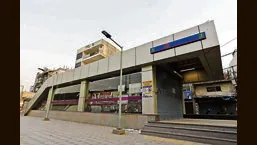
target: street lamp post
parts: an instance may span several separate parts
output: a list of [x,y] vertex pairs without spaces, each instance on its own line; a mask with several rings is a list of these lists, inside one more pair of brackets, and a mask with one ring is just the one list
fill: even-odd
[[117,43],[117,42],[112,39],[110,34],[108,32],[104,31],[102,31],[103,36],[104,35],[118,46],[121,48],[120,59],[120,83],[119,98],[119,108],[118,123],[118,128],[113,130],[114,135],[115,134],[119,134],[120,135],[125,134],[125,129],[124,131],[121,127],[121,111],[122,95],[122,59],[123,47]]

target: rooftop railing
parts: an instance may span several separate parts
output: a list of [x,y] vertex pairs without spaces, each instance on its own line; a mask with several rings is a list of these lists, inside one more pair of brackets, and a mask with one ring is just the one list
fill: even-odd
[[235,66],[231,66],[223,69],[224,79],[229,80],[235,81],[236,85],[237,83],[237,65],[233,65]]

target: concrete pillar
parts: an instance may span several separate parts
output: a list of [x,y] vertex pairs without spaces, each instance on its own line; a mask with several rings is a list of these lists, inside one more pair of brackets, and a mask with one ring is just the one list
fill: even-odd
[[143,89],[142,96],[142,114],[152,114],[156,115],[158,114],[157,109],[157,97],[156,80],[156,69],[154,66],[150,65],[151,66],[146,66],[142,68],[142,91]]
[[47,101],[46,104],[46,111],[45,120],[49,120],[48,117],[50,109],[51,111],[52,102],[54,98],[54,94],[55,90],[52,86],[49,90],[48,95]]
[[77,111],[82,112],[83,112],[86,106],[85,100],[86,100],[88,96],[89,86],[89,82],[87,81],[82,81],[81,84],[80,88],[80,92],[78,104],[78,108]]
[[196,107],[195,98],[193,96],[192,100],[193,112],[193,114],[196,114]]
[[192,102],[193,110],[193,114],[197,114],[198,111],[197,110],[195,98],[196,95],[195,88],[194,86],[194,90],[192,94]]
[[28,101],[24,101],[22,110],[23,110],[24,115],[26,111],[28,106]]
[[[181,85],[182,87],[181,86],[182,96],[181,94],[182,98],[182,106],[183,114],[186,114],[185,102],[184,98],[183,85]],[[182,83],[181,82],[181,84],[182,84]]]

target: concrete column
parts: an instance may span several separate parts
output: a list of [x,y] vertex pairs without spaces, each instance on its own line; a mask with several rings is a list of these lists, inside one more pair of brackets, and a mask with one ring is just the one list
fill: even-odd
[[192,102],[193,110],[193,114],[196,114],[196,106],[195,99],[196,98],[192,97]]
[[[183,85],[180,86],[183,86],[181,88],[182,96],[181,94],[182,98],[182,106],[183,114],[186,114],[185,102],[184,98]],[[181,82],[181,84],[182,84],[182,83]]]
[[157,97],[156,80],[156,69],[154,66],[150,65],[151,66],[146,66],[142,68],[142,91],[143,89],[142,96],[142,114],[153,114],[157,115]]
[[24,115],[26,111],[28,106],[28,101],[24,101],[22,110],[23,110]]
[[192,94],[192,102],[193,110],[193,114],[197,114],[196,111],[197,113],[196,106],[195,98],[196,92],[195,93],[195,88],[194,86],[194,90]]
[[51,87],[48,93],[48,96],[46,104],[46,111],[45,120],[48,120],[49,111],[51,110],[52,102],[54,98],[54,94],[55,90],[53,87]]
[[86,105],[85,100],[87,99],[88,95],[89,88],[88,85],[89,87],[89,82],[87,81],[82,81],[81,84],[80,88],[80,92],[78,104],[78,108],[77,111],[82,112],[85,110]]

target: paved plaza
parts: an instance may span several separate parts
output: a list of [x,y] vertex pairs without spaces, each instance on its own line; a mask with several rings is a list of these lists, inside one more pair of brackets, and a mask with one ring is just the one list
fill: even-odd
[[161,138],[141,135],[138,131],[126,131],[126,135],[118,135],[112,134],[113,127],[109,127],[80,123],[64,121],[51,119],[50,121],[43,121],[43,118],[34,117],[26,116],[20,116],[20,136],[21,144],[26,145],[154,145],[158,144],[163,145],[188,145],[199,144],[196,143],[178,140],[168,139]]

